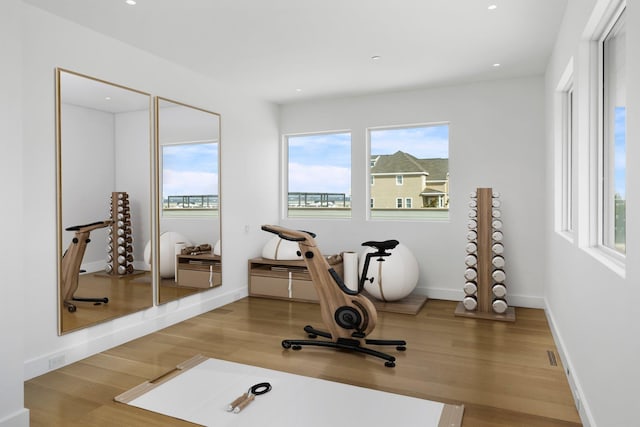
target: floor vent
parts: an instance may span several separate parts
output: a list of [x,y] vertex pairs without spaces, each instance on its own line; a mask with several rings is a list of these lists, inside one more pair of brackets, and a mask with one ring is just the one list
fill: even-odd
[[547,353],[550,365],[553,366],[558,366],[555,354],[552,350],[547,350]]

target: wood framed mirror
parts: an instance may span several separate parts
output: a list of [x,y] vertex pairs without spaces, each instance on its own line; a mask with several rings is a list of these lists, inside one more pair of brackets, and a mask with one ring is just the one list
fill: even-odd
[[151,95],[137,90],[72,71],[59,68],[55,70],[56,80],[56,162],[57,184],[57,221],[59,306],[59,335],[132,313],[153,306],[153,275],[143,257],[144,243],[151,237],[151,166],[152,156],[151,133]]
[[162,97],[155,97],[156,150],[157,190],[158,197],[157,240],[158,266],[156,270],[158,278],[157,303],[161,304],[220,286],[221,282],[220,199],[219,195],[220,137],[220,115],[213,112]]

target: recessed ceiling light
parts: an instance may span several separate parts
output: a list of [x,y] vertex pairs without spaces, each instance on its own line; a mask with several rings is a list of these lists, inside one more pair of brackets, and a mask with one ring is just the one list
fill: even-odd
[[106,95],[105,100],[109,101],[110,99],[111,101],[111,97],[107,96]]
[[296,92],[302,92],[302,89],[298,88],[297,87]]
[[125,3],[129,5],[136,5],[136,1],[134,0],[126,0]]
[[493,67],[497,68],[501,66],[501,64],[499,63],[495,63],[494,62]]
[[375,61],[376,60],[382,59],[381,58],[381,56],[377,55],[375,55],[370,58]]
[[497,9],[497,5],[493,4],[488,6],[488,10],[493,10]]

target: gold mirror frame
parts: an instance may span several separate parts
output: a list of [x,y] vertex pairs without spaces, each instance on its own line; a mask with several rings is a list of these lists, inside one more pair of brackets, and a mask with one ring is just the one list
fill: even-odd
[[[156,303],[160,305],[187,296],[221,286],[220,195],[220,114],[163,97],[155,97],[155,129],[156,207],[155,252],[158,256],[156,260],[158,267],[154,271],[157,283]],[[188,157],[191,150],[198,150],[197,161],[191,161],[190,165],[209,159],[203,167],[186,170],[178,169],[179,162],[174,159]],[[195,182],[185,178],[170,179],[172,176],[199,176]]]
[[[55,68],[56,105],[56,155],[58,298],[58,333],[61,335],[139,311],[153,306],[153,276],[141,253],[152,232],[151,162],[152,158],[151,129],[151,116],[152,99],[150,94],[62,68]],[[121,230],[127,243],[122,254],[121,275],[118,271],[116,242],[118,226],[110,210],[117,209],[117,198],[125,197],[126,202],[122,201],[128,212],[128,220],[122,221]],[[116,266],[112,273],[107,272],[107,265]],[[80,297],[97,301],[81,301]],[[140,169],[149,171],[141,176]],[[113,257],[117,258],[109,263],[109,256]],[[144,176],[149,180],[144,185]]]

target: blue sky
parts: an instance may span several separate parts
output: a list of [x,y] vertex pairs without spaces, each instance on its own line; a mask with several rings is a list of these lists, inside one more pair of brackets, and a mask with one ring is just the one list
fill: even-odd
[[289,170],[288,171],[289,181],[288,192],[321,192],[350,194],[351,176],[351,133],[333,133],[331,134],[323,134],[292,136],[288,137]]
[[622,199],[626,199],[626,107],[615,107],[615,114],[614,137],[614,184],[615,192],[620,195]]
[[407,153],[419,158],[448,158],[449,132],[449,125],[439,125],[437,126],[430,126],[406,128],[371,130],[371,154],[392,154],[399,150]]
[[193,143],[188,144],[165,145],[162,149],[162,162],[163,166],[162,187],[163,198],[172,195],[218,195],[218,143]]
[[[341,133],[289,136],[288,140],[289,168],[289,192],[327,192],[351,194],[350,188],[351,182],[351,137],[349,132]],[[449,125],[445,125],[405,128],[379,129],[371,130],[371,154],[392,154],[399,150],[409,153],[418,158],[448,158]]]

